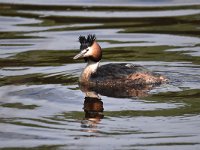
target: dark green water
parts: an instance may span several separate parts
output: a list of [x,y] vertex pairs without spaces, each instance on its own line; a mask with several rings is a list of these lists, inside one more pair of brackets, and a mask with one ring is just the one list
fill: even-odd
[[[0,149],[18,150],[31,149],[45,150],[70,149],[124,149],[128,150],[137,149],[163,149],[178,149],[182,150],[191,149],[199,149],[200,145],[200,20],[200,1],[196,0],[183,1],[179,0],[165,0],[109,1],[86,1],[44,0],[24,1],[0,0],[0,129]],[[78,36],[88,34],[96,34],[99,43],[103,49],[103,59],[100,64],[111,62],[129,62],[143,65],[149,69],[167,76],[170,80],[169,84],[165,84],[155,88],[127,92],[124,96],[108,95],[105,90],[100,94],[101,100],[85,98],[85,93],[81,92],[77,82],[80,74],[85,65],[83,60],[73,61],[73,57],[79,50]]]

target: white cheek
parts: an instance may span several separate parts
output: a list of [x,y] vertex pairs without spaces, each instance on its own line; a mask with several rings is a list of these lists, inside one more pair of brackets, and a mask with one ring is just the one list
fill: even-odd
[[92,56],[92,51],[91,47],[86,48],[89,49],[84,55],[84,57],[87,57]]

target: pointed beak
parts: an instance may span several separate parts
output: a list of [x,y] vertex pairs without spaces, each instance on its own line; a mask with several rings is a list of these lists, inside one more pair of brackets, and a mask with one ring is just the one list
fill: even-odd
[[83,57],[84,55],[88,50],[89,49],[85,49],[83,50],[75,56],[74,55],[73,59],[77,59]]

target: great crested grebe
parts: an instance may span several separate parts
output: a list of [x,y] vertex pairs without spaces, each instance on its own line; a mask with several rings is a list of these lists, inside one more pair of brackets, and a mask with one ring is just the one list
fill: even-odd
[[83,36],[79,36],[80,48],[80,53],[76,55],[73,59],[84,58],[85,62],[87,62],[87,64],[84,70],[83,70],[79,79],[79,83],[83,85],[101,86],[112,87],[118,87],[122,86],[122,87],[126,86],[131,87],[141,86],[152,85],[158,85],[167,82],[167,79],[163,76],[157,73],[154,73],[143,67],[139,65],[135,65],[130,63],[112,63],[100,66],[99,67],[99,63],[102,57],[102,50],[99,44],[97,43],[95,35],[88,35],[87,37]]

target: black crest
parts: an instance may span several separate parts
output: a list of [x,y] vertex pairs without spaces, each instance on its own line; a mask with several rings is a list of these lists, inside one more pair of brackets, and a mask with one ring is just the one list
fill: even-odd
[[80,50],[86,49],[88,47],[92,46],[93,42],[96,40],[96,36],[94,35],[89,34],[87,37],[87,38],[84,36],[79,36],[79,41],[81,45],[80,46]]

